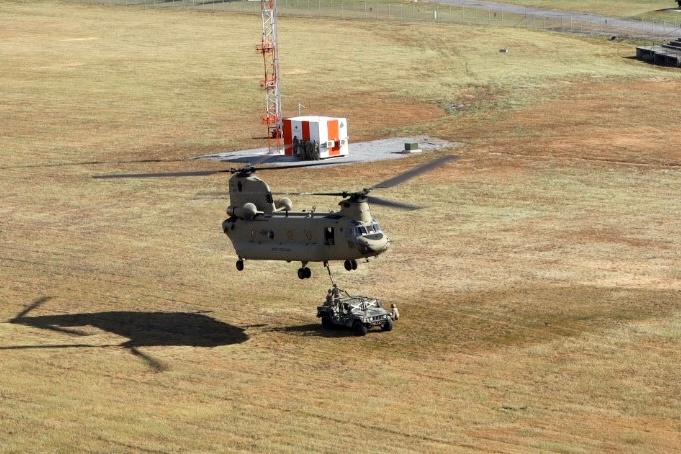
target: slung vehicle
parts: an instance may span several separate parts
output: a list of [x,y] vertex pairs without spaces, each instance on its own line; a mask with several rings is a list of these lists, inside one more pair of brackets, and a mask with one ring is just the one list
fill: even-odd
[[394,321],[389,311],[383,308],[378,300],[374,298],[363,296],[352,296],[348,294],[342,297],[327,298],[324,304],[317,307],[317,317],[321,318],[322,326],[326,329],[330,329],[336,326],[340,326],[351,328],[356,335],[361,336],[365,335],[373,327],[379,327],[384,331],[391,331],[394,325]]

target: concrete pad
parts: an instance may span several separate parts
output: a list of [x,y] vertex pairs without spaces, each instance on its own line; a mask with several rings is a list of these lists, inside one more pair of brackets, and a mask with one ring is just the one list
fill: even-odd
[[[446,148],[453,148],[462,146],[464,144],[426,136],[403,137],[383,139],[365,142],[349,143],[350,151],[348,156],[326,159],[322,161],[325,165],[346,164],[404,158],[412,153],[405,150],[405,143],[418,143],[420,153],[438,150]],[[295,157],[290,156],[269,154],[269,149],[266,147],[254,149],[205,155],[200,156],[194,159],[208,159],[245,164],[274,166],[281,165],[309,165],[314,161],[302,161]]]

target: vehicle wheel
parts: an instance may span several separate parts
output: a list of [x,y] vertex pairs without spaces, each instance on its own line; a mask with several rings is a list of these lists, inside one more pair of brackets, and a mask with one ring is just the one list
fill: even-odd
[[382,330],[385,331],[391,331],[393,328],[393,320],[390,318],[388,318],[381,327]]
[[353,259],[351,261],[351,266],[352,270],[356,270],[358,266],[357,260]]
[[322,327],[325,329],[332,329],[334,325],[333,324],[331,318],[328,314],[324,314],[326,315],[322,315],[321,320]]
[[305,279],[305,272],[304,268],[299,268],[297,272],[299,279]]
[[236,263],[236,267],[238,271],[242,271],[244,268],[244,264],[243,260],[238,260]]
[[344,268],[348,271],[351,271],[352,269],[352,264],[350,260],[345,260],[344,264]]
[[312,274],[311,269],[307,267],[303,268],[304,272],[304,278],[310,278]]
[[358,320],[356,320],[353,324],[353,329],[354,333],[358,336],[362,336],[366,335],[368,331],[365,325]]

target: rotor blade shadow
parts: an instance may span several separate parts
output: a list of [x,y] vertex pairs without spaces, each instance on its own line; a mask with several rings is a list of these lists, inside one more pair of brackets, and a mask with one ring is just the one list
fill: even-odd
[[97,348],[118,347],[121,345],[117,344],[91,345],[89,344],[40,344],[38,345],[26,345],[4,346],[0,346],[0,350],[19,350],[42,349],[55,349],[78,348]]
[[21,319],[31,311],[38,308],[43,304],[53,298],[52,296],[44,296],[35,300],[30,304],[15,317],[10,321],[13,322]]
[[157,372],[161,372],[167,370],[168,366],[162,362],[157,360],[150,355],[146,354],[142,352],[138,349],[132,346],[129,350],[132,354],[142,359],[142,361]]

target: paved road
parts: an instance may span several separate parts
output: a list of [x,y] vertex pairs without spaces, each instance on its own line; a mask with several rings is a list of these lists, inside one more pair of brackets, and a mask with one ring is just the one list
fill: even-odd
[[[603,29],[612,30],[613,34],[625,34],[638,37],[669,37],[670,40],[681,36],[681,29],[670,23],[630,20],[600,15],[520,6],[494,2],[473,0],[437,0],[437,3],[475,8],[522,15],[527,14],[550,18],[570,17],[573,22],[581,22],[587,24],[596,25]],[[675,8],[669,8],[670,12],[670,21],[681,19],[681,11],[678,16],[672,14],[677,14]],[[674,3],[670,0],[670,4]]]

